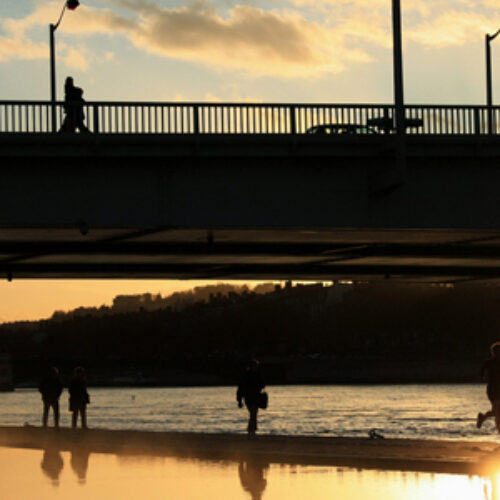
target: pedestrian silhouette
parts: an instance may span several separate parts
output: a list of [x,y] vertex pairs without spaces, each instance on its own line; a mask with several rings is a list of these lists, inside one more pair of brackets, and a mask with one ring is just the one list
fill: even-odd
[[85,102],[83,98],[83,90],[75,85],[72,77],[67,77],[65,83],[65,100],[64,107],[65,117],[59,132],[66,132],[75,133],[77,127],[81,133],[90,133],[89,129],[84,125],[85,116],[83,108]]
[[259,360],[253,359],[247,366],[244,374],[237,389],[237,401],[240,408],[243,408],[243,399],[249,412],[249,420],[247,430],[249,438],[255,438],[257,427],[257,417],[259,406],[262,406],[261,401],[264,394],[261,391],[265,386],[263,378],[260,371]]
[[239,462],[238,471],[240,482],[244,490],[250,493],[252,500],[261,500],[267,485],[267,481],[264,476],[264,472],[270,466],[266,463],[262,463],[255,459],[247,462]]
[[60,453],[58,449],[52,448],[48,448],[44,450],[43,458],[40,466],[44,474],[51,479],[54,486],[58,486],[59,482],[59,477],[62,470],[64,466],[64,462]]
[[59,377],[59,373],[57,367],[51,367],[39,384],[39,392],[41,393],[43,404],[43,412],[42,421],[43,427],[47,427],[48,423],[48,416],[51,407],[53,410],[54,426],[59,427],[59,398],[63,390],[63,386]]
[[490,347],[490,358],[484,362],[480,370],[481,379],[486,377],[487,383],[486,393],[492,408],[484,413],[479,412],[477,416],[477,428],[481,428],[481,427],[485,420],[491,417],[495,417],[495,422],[497,430],[500,434],[500,342],[495,342]]
[[77,367],[74,371],[74,375],[69,386],[69,392],[70,396],[69,401],[69,409],[72,413],[72,429],[77,427],[78,414],[80,414],[82,428],[87,428],[86,413],[86,406],[91,402],[87,391],[86,376],[85,371],[83,367]]

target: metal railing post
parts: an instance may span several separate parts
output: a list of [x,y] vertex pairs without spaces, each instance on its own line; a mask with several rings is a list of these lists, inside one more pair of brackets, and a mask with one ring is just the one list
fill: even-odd
[[474,118],[474,133],[478,136],[481,132],[480,111],[479,108],[475,107],[477,108],[474,108],[474,114],[473,112]]
[[296,107],[292,105],[292,106],[289,107],[290,117],[290,132],[293,136],[297,134],[296,121]]
[[92,105],[93,113],[93,132],[95,133],[99,133],[99,106],[94,104]]
[[197,104],[193,106],[193,119],[194,133],[195,135],[199,135],[200,131],[199,114],[199,104],[198,106]]
[[384,107],[383,113],[384,125],[383,130],[384,134],[389,134],[393,128],[394,118],[390,116],[389,109],[388,107]]

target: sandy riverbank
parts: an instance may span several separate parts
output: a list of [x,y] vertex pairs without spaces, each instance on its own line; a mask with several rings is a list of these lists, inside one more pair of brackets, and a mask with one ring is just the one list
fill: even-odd
[[262,435],[256,441],[248,440],[244,434],[211,434],[105,430],[101,429],[77,430],[62,428],[58,430],[35,427],[0,427],[0,446],[41,449],[56,448],[62,451],[84,448],[91,453],[107,453],[133,455],[158,455],[225,460],[246,460],[254,458],[272,463],[343,466],[347,467],[486,475],[500,469],[500,445],[496,443],[425,440],[319,437]]

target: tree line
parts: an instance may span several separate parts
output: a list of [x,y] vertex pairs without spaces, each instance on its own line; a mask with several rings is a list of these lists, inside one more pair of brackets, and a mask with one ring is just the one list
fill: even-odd
[[81,364],[87,367],[91,380],[105,384],[118,380],[135,380],[144,384],[233,383],[243,363],[251,357],[260,357],[272,382],[290,383],[311,382],[418,381],[473,381],[476,367],[487,354],[489,344],[500,337],[499,321],[500,287],[475,285],[443,286],[393,284],[309,284],[285,285],[266,284],[253,289],[225,284],[203,287],[165,297],[150,294],[116,297],[111,307],[81,308],[66,313],[57,312],[48,320],[0,324],[0,341],[12,355],[16,381],[33,379],[43,365],[54,364],[68,368]]

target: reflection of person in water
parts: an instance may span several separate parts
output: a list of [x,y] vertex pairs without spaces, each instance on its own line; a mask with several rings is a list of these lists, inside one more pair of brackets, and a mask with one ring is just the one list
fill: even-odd
[[60,453],[58,449],[52,448],[46,448],[44,452],[41,464],[40,465],[42,470],[44,474],[52,480],[53,485],[57,486],[59,483],[59,477],[62,470],[64,466],[64,462]]
[[244,490],[250,493],[252,500],[260,500],[267,486],[267,481],[264,476],[264,472],[270,466],[266,463],[262,463],[257,461],[250,461],[246,462],[239,462],[238,471],[241,484]]
[[89,461],[90,452],[88,450],[80,448],[75,448],[71,453],[71,458],[70,460],[71,466],[78,478],[79,483],[85,483]]

